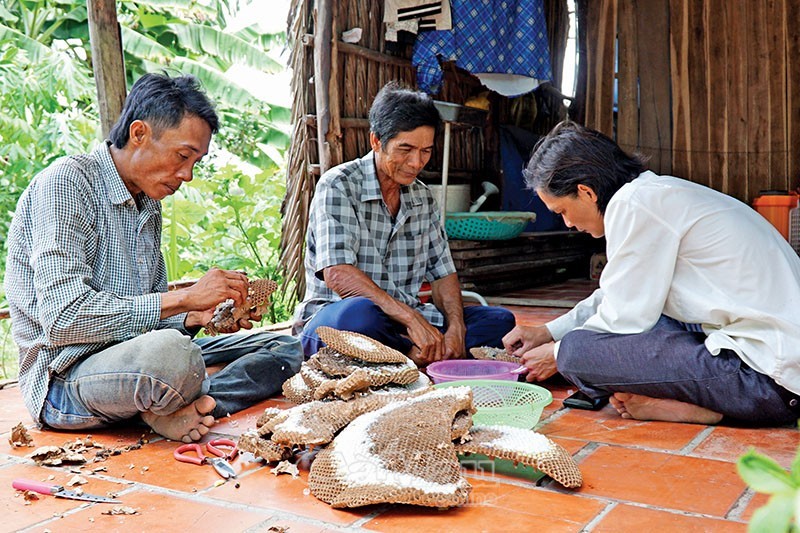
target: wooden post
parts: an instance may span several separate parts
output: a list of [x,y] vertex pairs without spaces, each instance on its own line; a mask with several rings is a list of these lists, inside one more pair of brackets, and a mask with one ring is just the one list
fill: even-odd
[[92,62],[97,89],[102,131],[104,138],[108,136],[111,128],[117,120],[121,112],[126,95],[126,80],[119,25],[116,12],[116,0],[87,0],[88,21],[92,58]]
[[317,125],[317,135],[320,169],[323,174],[330,167],[331,159],[330,146],[327,140],[330,118],[330,105],[328,92],[330,87],[331,71],[332,17],[332,8],[329,0],[315,0],[314,58],[314,85],[316,105]]
[[588,0],[576,0],[575,5],[576,10],[577,32],[577,44],[579,60],[575,93],[575,98],[570,106],[570,118],[582,125],[586,125],[587,84],[588,70],[587,66],[588,48],[587,42],[588,38],[587,30],[588,28]]
[[328,97],[329,123],[325,138],[328,148],[330,158],[329,163],[331,167],[343,163],[342,134],[340,123],[341,114],[340,95],[339,85],[340,81],[338,53],[339,29],[338,31],[339,2],[334,2],[329,10],[331,14],[330,35],[330,64],[328,86]]

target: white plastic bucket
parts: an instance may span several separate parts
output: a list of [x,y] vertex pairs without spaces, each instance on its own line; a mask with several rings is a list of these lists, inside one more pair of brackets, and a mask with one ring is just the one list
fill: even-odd
[[[468,211],[471,202],[470,197],[470,184],[451,184],[447,186],[446,212],[461,212]],[[441,203],[441,185],[428,185],[437,203]]]

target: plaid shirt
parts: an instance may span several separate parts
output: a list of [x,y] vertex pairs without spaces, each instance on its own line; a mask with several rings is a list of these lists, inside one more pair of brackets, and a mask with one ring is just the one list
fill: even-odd
[[304,324],[326,304],[341,300],[338,294],[327,287],[322,277],[325,267],[343,264],[356,266],[392,297],[418,311],[434,326],[444,325],[444,317],[434,305],[420,303],[418,296],[422,282],[437,280],[455,272],[436,202],[428,188],[418,180],[401,189],[401,205],[395,221],[383,201],[374,161],[372,151],[364,157],[341,165],[326,172],[317,185],[310,212],[305,263],[307,288],[305,297],[296,314],[297,324]]
[[108,144],[104,143],[90,154],[62,158],[36,176],[21,197],[9,233],[5,285],[11,313],[13,337],[20,350],[19,380],[26,406],[34,419],[39,422],[51,375],[62,374],[73,364],[111,344],[124,341],[154,329],[175,328],[188,333],[183,327],[185,313],[160,321],[161,293],[167,290],[166,270],[160,247],[162,221],[160,202],[139,194],[140,209],[123,183],[110,156]]

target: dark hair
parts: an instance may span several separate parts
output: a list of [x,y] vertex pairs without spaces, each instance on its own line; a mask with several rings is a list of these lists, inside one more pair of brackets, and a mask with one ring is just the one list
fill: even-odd
[[570,121],[564,121],[555,126],[549,134],[540,140],[534,148],[531,158],[523,174],[529,187],[534,190],[540,189],[556,197],[573,196],[577,195],[577,185],[583,184],[592,188],[598,196],[597,208],[603,215],[612,196],[625,184],[630,182],[645,170],[646,160],[638,154],[628,155],[612,140],[604,134]]
[[402,86],[397,82],[393,81],[386,84],[376,95],[369,112],[370,129],[383,145],[402,132],[408,132],[422,126],[431,126],[437,132],[440,122],[440,116],[430,96],[423,92],[417,91]]
[[139,78],[134,84],[126,99],[120,117],[109,133],[109,138],[117,148],[123,148],[129,140],[129,130],[131,123],[137,120],[147,121],[157,137],[166,129],[177,127],[186,115],[194,115],[204,120],[215,134],[219,128],[219,121],[213,104],[202,90],[199,81],[194,76],[188,75],[172,78],[165,74],[148,73]]

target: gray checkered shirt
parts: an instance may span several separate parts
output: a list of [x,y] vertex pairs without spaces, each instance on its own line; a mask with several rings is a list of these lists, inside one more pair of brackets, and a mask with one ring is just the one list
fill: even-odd
[[326,267],[343,264],[356,266],[392,297],[418,311],[433,325],[442,326],[445,318],[434,305],[420,303],[418,296],[422,282],[437,280],[455,272],[436,202],[427,186],[418,181],[401,189],[401,206],[394,221],[382,198],[374,161],[374,153],[330,169],[322,176],[316,188],[310,211],[305,263],[307,288],[304,300],[297,309],[296,322],[302,325],[326,304],[341,300],[338,294],[328,288],[321,276]]
[[51,375],[64,373],[71,365],[111,344],[126,340],[154,329],[175,328],[183,331],[184,313],[160,321],[161,293],[167,290],[165,263],[159,247],[162,222],[160,203],[140,193],[140,210],[123,183],[112,161],[107,142],[89,154],[62,158],[36,176],[21,197],[9,231],[5,285],[11,313],[13,337],[20,350],[19,380],[26,406],[34,419],[39,422]]

